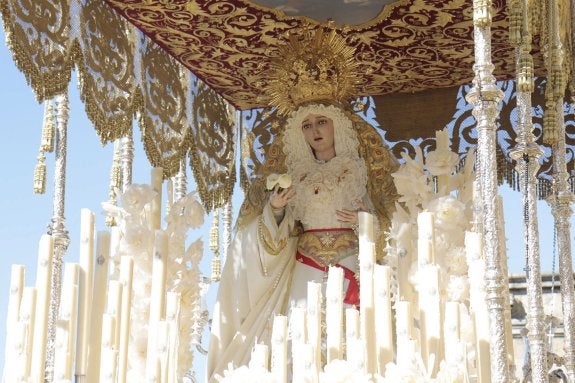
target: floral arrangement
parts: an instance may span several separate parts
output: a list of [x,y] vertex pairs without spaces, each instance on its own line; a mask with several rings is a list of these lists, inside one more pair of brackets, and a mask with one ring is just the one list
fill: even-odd
[[[112,260],[115,266],[112,278],[117,278],[120,259],[123,255],[134,256],[133,290],[131,314],[128,381],[145,381],[149,310],[150,302],[154,232],[150,227],[150,213],[149,204],[157,194],[150,185],[131,184],[124,193],[116,192],[120,197],[120,207],[107,203],[103,203],[104,211],[117,222],[117,227],[113,229],[112,252]],[[204,210],[195,193],[190,193],[174,203],[165,219],[167,226],[163,231],[168,235],[169,251],[167,270],[167,290],[179,293],[181,299],[180,303],[178,343],[178,376],[180,381],[192,366],[193,354],[191,350],[192,343],[197,342],[197,335],[202,333],[205,314],[202,305],[202,297],[206,287],[202,285],[199,263],[203,255],[203,242],[199,239],[186,246],[187,233],[191,229],[198,229],[204,222]]]

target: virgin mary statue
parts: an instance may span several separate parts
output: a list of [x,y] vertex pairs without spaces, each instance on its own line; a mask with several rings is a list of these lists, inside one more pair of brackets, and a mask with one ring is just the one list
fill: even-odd
[[342,59],[342,49],[352,57],[354,52],[338,42],[336,32],[326,33],[321,29],[314,34],[292,39],[280,53],[281,60],[275,62],[276,78],[268,88],[270,98],[280,113],[287,115],[282,131],[267,150],[262,172],[253,182],[240,211],[236,234],[224,267],[214,310],[208,356],[207,375],[210,382],[216,382],[226,369],[248,364],[254,342],[269,344],[273,319],[277,314],[288,315],[292,307],[306,306],[307,281],[323,282],[329,266],[341,267],[344,273],[344,303],[359,307],[357,226],[359,210],[371,211],[377,218],[379,224],[377,249],[383,250],[385,233],[395,206],[396,194],[391,175],[398,166],[375,129],[340,103],[351,96],[350,91],[353,87],[352,60]]

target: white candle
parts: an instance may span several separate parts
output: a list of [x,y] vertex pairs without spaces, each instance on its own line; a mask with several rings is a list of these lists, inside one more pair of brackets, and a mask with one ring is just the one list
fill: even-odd
[[[19,315],[19,320],[16,324],[16,330],[13,344],[16,351],[18,362],[18,368],[15,375],[22,380],[27,379],[31,373],[31,367],[33,347],[33,339],[35,324],[35,316],[37,301],[37,291],[35,287],[25,287],[23,291]],[[10,373],[10,368],[5,370]],[[44,321],[44,318],[39,319]]]
[[395,306],[396,312],[396,321],[397,347],[397,364],[405,363],[410,360],[411,356],[409,346],[408,348],[407,342],[412,339],[413,327],[413,319],[411,305],[409,301],[398,301]]
[[308,282],[307,309],[306,323],[307,335],[307,343],[313,346],[315,354],[314,360],[318,362],[314,366],[317,375],[321,368],[321,344],[322,338],[321,333],[322,311],[322,299],[321,284],[314,282]]
[[346,359],[351,362],[353,359],[355,353],[351,345],[360,338],[359,335],[360,334],[359,327],[359,311],[354,308],[347,308],[345,311],[346,318],[345,316],[346,324],[345,328],[346,334]]
[[99,377],[101,360],[102,324],[102,320],[105,309],[106,301],[109,261],[110,241],[110,233],[106,231],[98,231],[96,241],[96,257],[94,265],[93,285],[92,296],[92,303],[90,308],[90,330],[88,347],[89,349],[86,378],[88,382],[99,382]]
[[59,319],[56,324],[55,351],[56,357],[54,361],[54,378],[56,382],[66,381],[72,379],[67,377],[67,363],[72,360],[72,355],[68,350],[68,346],[70,334],[68,332],[69,325],[69,320]]
[[315,358],[315,351],[313,345],[300,342],[292,343],[292,352],[293,374],[293,382],[314,383],[318,381],[318,375],[317,370],[313,367],[316,363]]
[[372,374],[377,373],[376,342],[373,293],[373,273],[375,261],[375,245],[374,243],[360,237],[359,244],[360,276],[360,335],[364,345],[365,372]]
[[88,347],[90,336],[90,325],[91,315],[92,293],[94,258],[94,214],[88,209],[81,209],[79,261],[80,266],[79,289],[79,296],[78,315],[75,372],[77,376],[81,376],[86,375],[87,370]]
[[31,373],[34,381],[38,382],[44,379],[47,326],[51,286],[52,265],[53,253],[53,240],[51,236],[47,235],[42,235],[39,246],[38,262],[36,276],[36,286],[37,296],[35,314],[35,320],[31,367]]
[[[13,382],[28,382],[30,373],[30,359],[31,355],[28,352],[27,345],[32,342],[31,332],[28,331],[29,325],[25,322],[16,322],[13,327],[13,348],[7,351],[13,354],[10,358],[10,365],[8,365],[8,358],[5,359],[4,382],[8,383]],[[13,366],[10,368],[6,367],[8,366]]]
[[117,363],[117,353],[113,348],[115,334],[116,320],[114,315],[105,313],[107,314],[103,314],[102,323],[101,346],[101,362],[99,370],[99,381],[113,383],[115,380],[115,374]]
[[108,282],[107,304],[106,313],[114,316],[116,324],[115,329],[112,346],[112,348],[117,350],[119,347],[120,332],[121,316],[121,307],[122,301],[123,285],[118,281],[112,280]]
[[[14,342],[22,343],[15,336],[15,327],[18,323],[20,307],[21,303],[24,286],[24,275],[25,267],[22,265],[12,265],[11,271],[10,290],[6,321],[5,356],[5,366],[15,366],[17,354],[13,351],[15,347]],[[15,377],[13,373],[13,369],[6,368],[4,375],[6,378],[7,382],[14,381]]]
[[269,365],[268,361],[269,355],[269,349],[267,345],[261,344],[255,344],[251,354],[251,358],[249,364],[250,368],[262,368],[268,371]]
[[391,276],[391,270],[389,266],[375,265],[374,274],[374,297],[375,313],[376,333],[378,373],[383,376],[385,375],[385,367],[388,363],[393,361],[393,355],[394,351],[393,344],[392,320],[390,288]]
[[468,272],[470,284],[470,308],[474,319],[476,340],[476,346],[478,373],[478,382],[489,382],[491,374],[490,363],[490,337],[489,320],[484,283],[485,263],[481,256],[482,250],[481,234],[473,232],[465,232],[465,238],[466,256],[468,264]]
[[100,374],[101,378],[101,382],[106,383],[115,383],[117,374],[116,373],[117,369],[118,351],[108,348],[102,350],[102,361]]
[[[150,300],[149,329],[157,328],[157,323],[164,318],[165,302],[166,270],[168,255],[168,234],[161,230],[156,230],[155,234],[153,254],[151,295]],[[151,379],[156,367],[156,332],[150,331],[148,335],[147,357],[146,368],[148,376]]]
[[420,212],[417,219],[418,223],[418,238],[417,242],[418,246],[418,264],[420,267],[428,264],[434,263],[434,242],[435,244],[434,235],[434,215],[430,212]]
[[126,381],[128,354],[128,350],[130,326],[130,318],[132,295],[132,287],[133,277],[134,259],[130,256],[124,256],[121,258],[120,271],[120,282],[123,284],[120,321],[120,330],[118,372],[117,377],[118,383],[125,383]]
[[343,295],[342,291],[343,287],[343,269],[336,267],[329,267],[328,280],[326,290],[326,318],[327,336],[326,340],[327,354],[327,364],[335,359],[343,359],[342,349],[343,337]]
[[160,383],[167,383],[168,373],[168,358],[169,336],[169,325],[167,321],[162,320],[157,323],[156,353],[156,357],[160,362],[160,366],[161,368],[159,378]]
[[178,383],[178,348],[179,344],[178,340],[179,336],[179,320],[181,301],[181,294],[174,292],[168,292],[166,299],[166,319],[170,326],[170,341],[169,350],[168,373],[168,383]]
[[152,230],[156,230],[160,229],[161,225],[161,208],[162,196],[163,174],[163,168],[158,167],[151,169],[151,185],[156,193],[157,193],[153,199],[150,204],[150,227]]
[[272,346],[271,372],[276,383],[287,383],[287,325],[288,321],[286,316],[277,315],[274,319],[272,331],[271,348]]
[[305,308],[299,307],[292,307],[290,317],[290,331],[291,335],[292,343],[306,343],[307,339],[306,327],[305,318],[306,312]]
[[[441,303],[439,291],[439,267],[436,265],[427,265],[419,269],[421,286],[419,298],[420,306],[420,339],[421,352],[423,361],[428,368],[433,367],[432,372],[434,378],[438,368],[438,363],[443,359],[443,354],[441,340],[441,325],[442,321],[441,314]],[[432,366],[428,365],[430,361],[429,356],[435,354],[435,362]]]
[[360,211],[358,214],[359,232],[359,240],[366,240],[370,242],[375,242],[374,220],[374,216],[367,212]]
[[445,358],[447,362],[453,364],[454,360],[453,358],[458,356],[455,350],[460,346],[460,319],[459,302],[452,302],[450,301],[445,303],[444,328],[443,332],[444,334],[444,340]]

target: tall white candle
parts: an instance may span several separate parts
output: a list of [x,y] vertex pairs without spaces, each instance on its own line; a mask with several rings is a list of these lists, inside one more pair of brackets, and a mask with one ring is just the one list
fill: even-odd
[[[165,307],[165,296],[166,274],[168,254],[168,234],[161,230],[156,230],[154,242],[152,272],[152,281],[150,303],[149,326],[150,330],[156,328],[159,321],[163,319]],[[147,359],[146,366],[147,374],[150,379],[155,372],[156,366],[156,332],[150,331],[148,335]]]
[[122,300],[123,286],[120,281],[112,280],[108,282],[107,302],[106,313],[114,316],[116,325],[114,335],[112,346],[113,349],[118,349],[119,347],[120,332],[121,316],[121,308]]
[[71,379],[67,377],[67,363],[72,359],[72,355],[68,350],[68,346],[70,334],[68,332],[69,325],[69,320],[59,319],[56,324],[55,351],[56,356],[54,363],[54,378],[56,382],[70,381]]
[[454,350],[457,350],[460,346],[460,315],[459,302],[454,302],[450,301],[445,303],[444,328],[444,340],[445,358],[448,363],[453,363],[457,354]]
[[90,330],[88,347],[89,349],[86,378],[86,383],[99,383],[99,378],[101,357],[102,327],[102,318],[105,310],[107,289],[109,262],[110,240],[110,233],[106,231],[98,231],[96,241],[96,257],[94,265],[92,303],[90,308]]
[[375,228],[374,222],[375,223],[373,215],[367,212],[360,211],[358,214],[359,232],[359,240],[365,240],[369,242],[375,242],[376,238],[375,237],[375,231],[374,226]]
[[274,319],[272,331],[271,348],[272,346],[271,372],[276,383],[287,383],[287,325],[288,321],[286,316],[277,315]]
[[125,383],[126,381],[128,354],[128,350],[130,326],[130,319],[132,295],[133,272],[134,264],[134,260],[132,256],[123,256],[121,260],[120,269],[120,282],[123,284],[120,321],[119,357],[118,364],[118,372],[117,377],[118,383]]
[[81,209],[79,256],[80,271],[79,282],[79,293],[78,316],[75,362],[75,374],[78,376],[84,376],[87,372],[88,344],[89,344],[91,325],[90,327],[91,314],[93,277],[94,259],[94,214],[88,209]]
[[179,320],[181,301],[181,294],[171,291],[167,293],[166,300],[166,319],[170,326],[169,362],[168,363],[168,383],[178,383],[178,351],[179,344],[178,340],[179,336],[179,327],[180,320]]
[[151,185],[156,193],[157,193],[151,202],[150,207],[150,227],[152,230],[156,230],[160,229],[161,225],[161,210],[162,196],[163,174],[163,168],[158,167],[151,169]]
[[321,284],[314,282],[308,282],[307,309],[306,324],[307,322],[307,343],[312,346],[315,353],[314,360],[317,362],[314,367],[318,375],[321,368],[321,344],[322,338],[321,333],[322,311],[322,299]]
[[[21,303],[24,286],[24,275],[25,267],[22,265],[12,265],[11,271],[10,290],[6,320],[5,357],[5,366],[15,366],[17,353],[14,352],[15,344],[14,346],[15,339],[20,343],[22,342],[15,337],[15,327],[18,323],[20,307]],[[13,369],[5,368],[4,376],[8,382],[15,381],[16,378],[13,374]]]
[[[432,376],[434,377],[438,369],[438,365],[443,357],[443,352],[441,340],[441,325],[442,321],[441,314],[441,302],[439,290],[439,267],[436,265],[427,265],[419,269],[420,281],[421,285],[419,298],[420,306],[420,342],[422,358],[424,363],[430,370],[432,366]],[[430,363],[429,355],[435,354],[434,364],[430,367]]]
[[306,323],[305,317],[306,313],[306,309],[302,307],[294,307],[291,309],[290,320],[290,331],[291,335],[292,343],[306,343],[307,340]]
[[[365,373],[375,374],[377,371],[376,344],[374,303],[373,298],[373,273],[375,261],[375,243],[369,239],[371,234],[359,238],[360,285],[360,326],[361,336],[364,346]],[[360,214],[360,234],[362,225],[366,225],[369,227],[365,231],[373,231],[373,215],[362,212]]]
[[13,348],[8,351],[13,354],[10,359],[11,368],[8,368],[8,358],[6,358],[4,371],[3,382],[9,383],[12,382],[25,382],[29,381],[30,371],[30,361],[31,355],[27,351],[27,344],[32,342],[31,334],[28,330],[28,325],[24,322],[16,322],[12,328],[13,334]]
[[354,308],[347,308],[345,311],[345,321],[346,343],[346,359],[351,362],[357,350],[353,351],[351,346],[355,341],[359,341],[360,337],[359,324],[359,311]]
[[[33,339],[35,324],[37,297],[37,291],[35,287],[25,287],[23,291],[19,315],[19,320],[16,324],[17,327],[15,332],[14,345],[16,352],[18,361],[17,366],[16,377],[21,378],[21,382],[30,377],[33,347]],[[4,369],[9,373],[11,369]],[[44,321],[44,318],[39,319]]]
[[434,263],[434,246],[435,242],[434,237],[434,215],[430,212],[421,212],[418,216],[418,242],[417,240],[418,248],[418,263],[420,267],[429,264]]
[[375,265],[374,272],[374,298],[375,312],[376,334],[378,373],[383,376],[385,375],[385,367],[388,363],[393,361],[394,349],[393,344],[391,298],[390,294],[391,270],[389,266],[379,265]]
[[490,360],[490,341],[489,318],[486,300],[486,295],[484,285],[485,263],[481,256],[482,250],[482,242],[480,233],[470,232],[465,232],[465,238],[466,256],[468,264],[468,272],[470,284],[470,308],[474,319],[476,339],[476,348],[478,372],[478,381],[482,383],[486,382],[489,383],[491,375]]
[[114,340],[115,334],[116,320],[114,315],[105,313],[107,314],[103,314],[102,321],[101,346],[101,358],[100,371],[99,375],[102,381],[113,382],[112,377],[115,376],[115,367],[113,372],[110,366],[117,366],[117,362],[115,361],[117,353],[112,352],[115,351],[113,347],[115,339]]
[[342,349],[343,337],[343,295],[342,291],[343,287],[343,269],[336,267],[329,267],[328,280],[326,290],[326,319],[327,335],[326,339],[327,355],[327,364],[335,359],[343,359]]
[[157,323],[156,351],[156,356],[160,363],[161,369],[160,371],[159,382],[163,383],[167,383],[168,375],[168,358],[169,336],[169,325],[167,321],[162,320]]
[[269,357],[269,349],[267,345],[261,344],[255,344],[251,354],[251,358],[249,364],[250,368],[261,368],[267,370],[269,369],[269,365],[268,361]]
[[117,350],[107,348],[102,350],[102,361],[100,374],[101,378],[101,383],[115,383],[117,375],[117,359],[118,354]]
[[396,312],[396,322],[397,350],[397,364],[405,366],[409,361],[411,357],[411,351],[408,346],[407,342],[411,340],[413,336],[413,318],[411,304],[407,301],[398,301],[395,306]]
[[47,336],[47,321],[50,297],[53,253],[53,240],[51,236],[47,235],[42,235],[39,245],[38,261],[36,279],[36,287],[37,295],[35,315],[36,316],[34,330],[31,369],[32,378],[35,383],[44,380],[45,364],[46,336]]

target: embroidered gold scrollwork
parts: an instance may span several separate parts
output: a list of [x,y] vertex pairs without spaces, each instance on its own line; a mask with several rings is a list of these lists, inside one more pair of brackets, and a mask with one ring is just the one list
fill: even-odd
[[263,221],[263,216],[260,216],[258,222],[258,236],[259,242],[263,245],[266,252],[274,256],[280,254],[287,244],[287,240],[285,238],[281,238],[276,245],[274,240],[269,230]]

